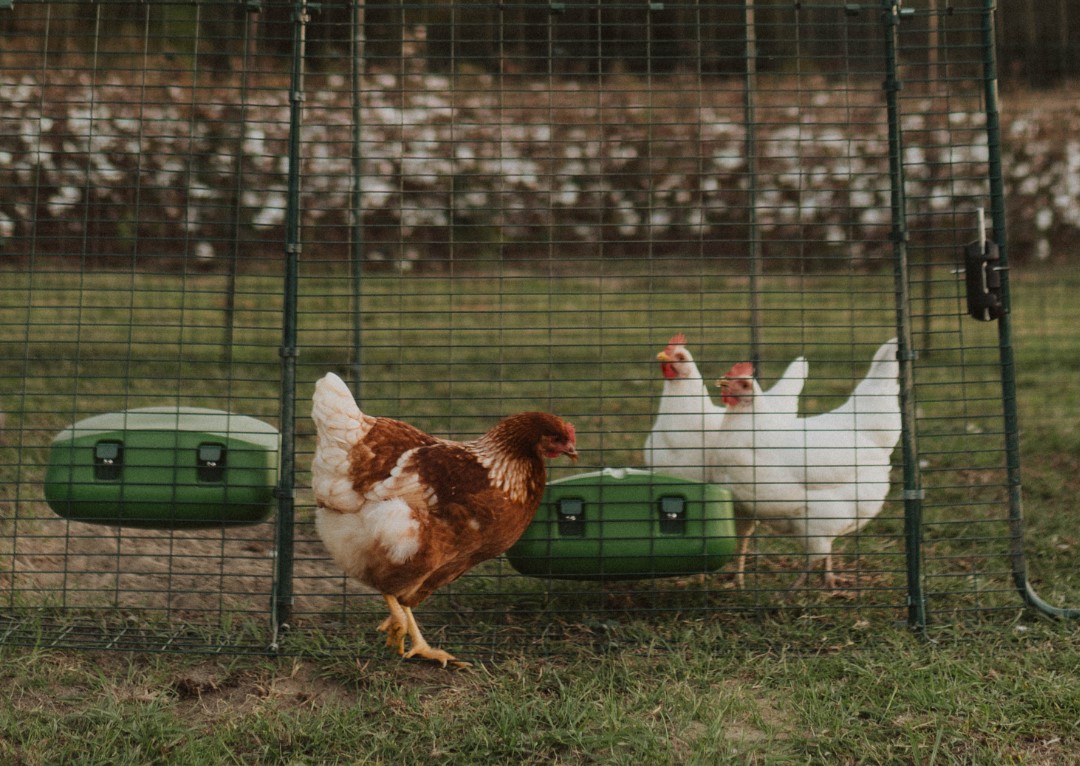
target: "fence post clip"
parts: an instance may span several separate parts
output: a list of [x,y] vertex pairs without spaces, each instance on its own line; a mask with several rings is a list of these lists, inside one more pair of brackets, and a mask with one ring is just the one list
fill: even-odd
[[979,321],[991,321],[999,319],[1005,312],[1001,294],[1001,277],[1000,254],[997,242],[981,237],[965,246],[964,256],[968,314]]

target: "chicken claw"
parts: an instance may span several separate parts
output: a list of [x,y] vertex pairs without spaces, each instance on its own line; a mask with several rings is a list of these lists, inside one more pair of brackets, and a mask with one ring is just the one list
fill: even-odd
[[414,657],[418,657],[439,663],[442,668],[446,668],[450,664],[457,668],[462,668],[469,667],[470,663],[458,660],[452,655],[445,651],[431,647],[425,643],[415,646],[402,656],[406,659],[410,659]]
[[405,638],[407,631],[407,620],[404,610],[393,596],[383,595],[391,613],[376,629],[387,634],[386,646],[395,649],[400,657],[405,655]]
[[407,621],[409,637],[412,643],[412,648],[402,656],[406,659],[418,657],[439,663],[442,668],[446,668],[448,664],[452,664],[457,668],[469,667],[471,663],[457,660],[454,656],[442,650],[431,647],[423,637],[421,633],[410,608],[404,606],[403,610]]

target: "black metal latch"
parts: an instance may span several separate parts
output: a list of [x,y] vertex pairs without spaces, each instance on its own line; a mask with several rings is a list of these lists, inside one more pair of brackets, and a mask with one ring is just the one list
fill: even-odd
[[1000,252],[997,244],[985,237],[982,211],[979,209],[979,239],[968,244],[964,251],[967,304],[969,316],[981,321],[992,321],[1000,318],[1005,312],[1001,294],[1001,279]]
[[658,499],[659,527],[661,533],[670,534],[686,534],[686,501],[684,497],[678,496],[663,496]]
[[226,461],[226,449],[223,444],[203,443],[197,447],[197,477],[200,482],[209,483],[223,483]]
[[560,536],[584,537],[585,533],[585,501],[580,498],[560,498],[557,505],[558,529]]
[[94,478],[99,481],[117,481],[121,478],[123,463],[123,443],[115,441],[102,441],[95,444],[94,449]]

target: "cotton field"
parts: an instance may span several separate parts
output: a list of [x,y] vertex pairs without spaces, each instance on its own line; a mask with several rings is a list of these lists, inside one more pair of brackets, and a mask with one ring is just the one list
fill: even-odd
[[[353,126],[352,88],[345,77],[326,76],[309,85],[303,112],[301,186],[305,248],[343,256],[357,210],[369,259],[420,261],[489,247],[513,256],[538,255],[555,246],[634,254],[652,247],[696,257],[726,254],[724,242],[744,238],[751,205],[762,239],[787,256],[861,261],[882,256],[890,224],[889,147],[883,97],[878,82],[837,89],[822,81],[764,81],[756,95],[755,120],[748,135],[740,82],[619,78],[609,84],[556,79],[512,81],[475,73],[466,86],[447,76],[423,73],[374,73],[361,82],[358,126]],[[170,256],[210,263],[233,252],[270,256],[283,237],[288,193],[289,89],[159,83],[134,87],[120,76],[27,76],[0,94],[0,206],[0,253],[16,255],[40,252],[115,256]],[[1065,258],[1060,246],[1080,230],[1080,107],[1075,97],[1062,93],[1011,109],[1006,96],[1001,138],[1013,258]],[[986,120],[977,103],[942,102],[929,93],[902,97],[903,158],[909,214],[931,232],[937,220],[988,205]]]

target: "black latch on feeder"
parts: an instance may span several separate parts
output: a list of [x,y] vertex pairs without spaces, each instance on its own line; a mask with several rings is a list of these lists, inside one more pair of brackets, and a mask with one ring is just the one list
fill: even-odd
[[585,533],[585,501],[580,498],[560,498],[557,504],[558,522],[558,528],[560,536],[584,537]]
[[991,321],[999,319],[1005,312],[1001,295],[1000,252],[997,244],[985,237],[982,222],[982,211],[980,210],[979,221],[980,237],[965,247],[965,271],[968,314],[979,321]]
[[660,532],[667,534],[686,534],[686,499],[680,496],[663,496],[658,499],[659,525]]
[[123,461],[123,444],[115,441],[101,441],[94,445],[94,478],[99,481],[118,481],[121,477]]
[[197,447],[197,477],[199,482],[208,483],[219,483],[224,482],[226,461],[226,449],[224,445],[213,443],[203,443]]

